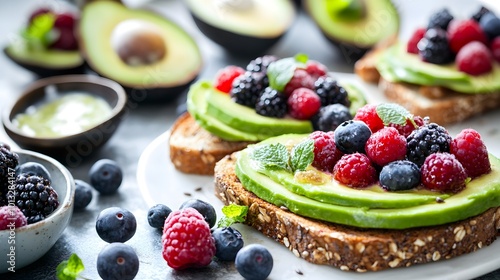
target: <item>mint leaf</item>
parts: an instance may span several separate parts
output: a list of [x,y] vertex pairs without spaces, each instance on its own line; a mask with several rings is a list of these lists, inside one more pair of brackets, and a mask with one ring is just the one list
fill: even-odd
[[292,78],[297,67],[304,67],[308,59],[306,54],[298,54],[294,57],[291,57],[280,59],[270,64],[267,69],[267,74],[269,81],[270,87],[282,92],[287,84]]
[[413,119],[413,115],[405,108],[399,104],[391,103],[384,103],[376,106],[376,111],[378,115],[386,126],[392,123],[394,124],[405,125],[408,119]]
[[31,24],[25,29],[21,33],[27,44],[29,48],[45,48],[52,43],[54,39],[51,33],[53,27],[56,19],[55,15],[49,13],[38,16],[34,18]]
[[303,171],[313,162],[314,158],[314,141],[311,139],[307,139],[294,146],[291,152],[291,166],[293,171],[300,170],[298,171]]
[[56,270],[57,272],[57,279],[62,280],[74,280],[78,277],[80,272],[84,270],[84,266],[83,263],[79,257],[74,253],[73,253],[68,260],[63,261],[58,265]]
[[230,205],[223,206],[222,211],[222,212],[225,216],[222,217],[218,222],[217,226],[220,227],[228,227],[234,223],[242,223],[245,221],[247,213],[248,213],[248,206],[243,206],[234,204],[230,204]]
[[251,158],[259,162],[260,165],[265,169],[272,169],[276,168],[281,169],[288,169],[289,153],[285,145],[279,143],[271,144],[259,146],[253,150],[252,155],[251,153]]

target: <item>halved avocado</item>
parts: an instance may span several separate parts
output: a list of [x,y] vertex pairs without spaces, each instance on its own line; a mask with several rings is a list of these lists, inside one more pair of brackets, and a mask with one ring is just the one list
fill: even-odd
[[[105,1],[98,1],[89,3],[83,7],[78,30],[81,51],[90,67],[98,74],[116,81],[126,88],[134,102],[151,101],[170,101],[174,99],[196,79],[202,67],[203,60],[197,44],[192,37],[179,26],[162,16],[151,11],[138,9],[131,9],[117,2]],[[117,49],[114,39],[119,30],[126,31],[135,26],[142,28],[137,33],[139,37],[130,36],[124,40],[129,42],[122,49],[132,48],[144,51],[143,47],[148,44],[154,45],[161,54],[154,53],[148,48],[143,55],[149,59],[153,54],[156,58],[146,63],[136,65],[125,59],[120,50]],[[153,34],[147,38],[151,42],[144,42],[145,38],[139,35]]]
[[369,49],[378,43],[393,37],[398,33],[400,21],[398,12],[390,0],[303,0],[303,7],[314,21],[326,38],[338,47],[349,63],[355,62]]
[[29,50],[20,44],[20,45],[12,43],[4,48],[4,52],[8,58],[20,66],[36,74],[41,77],[46,77],[67,74],[78,74],[84,72],[84,62],[83,58],[78,51],[48,50]]
[[232,53],[243,56],[250,57],[254,57],[262,54],[276,43],[283,36],[293,23],[296,16],[296,8],[293,2],[288,0],[187,0],[185,2],[198,28],[210,39]]

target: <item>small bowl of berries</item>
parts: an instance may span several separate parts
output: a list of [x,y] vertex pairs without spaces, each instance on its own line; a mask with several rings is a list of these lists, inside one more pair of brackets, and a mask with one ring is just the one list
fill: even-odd
[[58,240],[69,223],[73,212],[75,185],[72,175],[63,165],[56,160],[43,154],[25,150],[15,151],[6,144],[0,143],[0,273],[13,272],[34,262],[44,255]]

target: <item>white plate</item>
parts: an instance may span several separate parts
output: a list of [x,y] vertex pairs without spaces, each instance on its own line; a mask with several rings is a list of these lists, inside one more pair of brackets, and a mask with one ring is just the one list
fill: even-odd
[[[311,264],[304,260],[297,257],[285,247],[250,227],[243,225],[236,225],[243,235],[246,244],[259,243],[269,248],[274,258],[274,267],[270,279],[386,279],[400,279],[403,274],[405,279],[471,279],[483,275],[500,268],[500,241],[496,241],[491,245],[476,252],[449,260],[445,260],[433,263],[418,265],[407,268],[390,269],[385,271],[364,273],[344,272],[332,267]],[[170,161],[168,145],[169,130],[152,142],[144,151],[139,161],[137,173],[138,185],[145,200],[149,206],[159,203],[167,204],[173,209],[177,209],[181,203],[190,198],[197,198],[211,203],[217,209],[219,218],[223,204],[214,196],[213,176],[187,175],[176,170]],[[488,129],[487,123],[493,123],[474,120],[471,124],[475,129],[478,124],[483,128]],[[339,79],[353,79],[353,75],[338,74]],[[370,88],[370,93],[379,94],[376,89]],[[456,126],[453,130],[459,130],[461,126]],[[493,154],[500,155],[499,149]],[[303,276],[299,275],[297,271],[303,272]]]

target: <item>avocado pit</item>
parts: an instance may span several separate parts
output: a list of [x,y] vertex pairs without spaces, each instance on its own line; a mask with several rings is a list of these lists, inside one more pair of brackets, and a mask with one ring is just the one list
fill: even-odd
[[166,54],[166,46],[161,31],[158,27],[151,23],[142,20],[134,19],[130,19],[121,22],[115,27],[111,35],[111,44],[113,49],[121,59],[122,61],[131,66],[139,66],[152,64],[161,60]]

